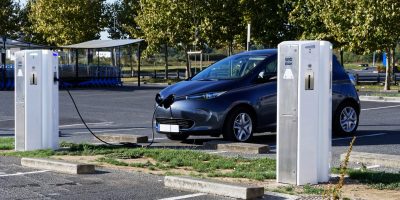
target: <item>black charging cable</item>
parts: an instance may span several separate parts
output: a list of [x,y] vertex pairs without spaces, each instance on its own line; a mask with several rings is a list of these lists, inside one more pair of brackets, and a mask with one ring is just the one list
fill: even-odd
[[[131,148],[131,145],[124,144],[118,145],[107,142],[98,137],[90,128],[82,116],[74,99],[72,95],[67,87],[64,87],[68,94],[74,106],[81,121],[89,132],[98,140],[105,144],[112,146],[130,146]],[[156,107],[153,113],[152,122],[152,128],[151,126],[152,132],[152,138],[151,142],[147,145],[140,146],[146,148],[151,146],[154,142],[155,137],[154,126],[154,120],[157,109],[157,107]],[[58,81],[63,87],[64,85],[63,80],[55,78],[55,81]]]

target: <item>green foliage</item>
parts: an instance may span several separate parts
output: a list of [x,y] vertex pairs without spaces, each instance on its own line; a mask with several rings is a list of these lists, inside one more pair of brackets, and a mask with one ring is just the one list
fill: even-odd
[[48,44],[61,46],[99,38],[99,31],[105,26],[104,13],[105,6],[104,5],[105,0],[92,0],[88,1],[74,0],[64,1],[66,0],[36,0],[31,2],[31,9],[28,15],[28,17],[32,24],[32,28],[34,32],[40,34]]
[[108,30],[107,31],[110,35],[110,39],[124,39],[129,37],[132,38],[137,38],[143,36],[135,21],[135,17],[138,15],[140,0],[119,0],[111,4],[107,4],[106,9],[107,26]]
[[0,137],[0,150],[10,150],[14,149],[14,138],[8,137]]
[[[289,18],[289,14],[293,8],[293,2],[286,0],[240,0],[241,8],[243,11],[244,23],[251,23],[251,36],[253,41],[257,44],[261,44],[268,47],[275,47],[281,42],[285,40],[294,40],[297,34],[297,29],[292,25],[288,22]],[[244,37],[247,31],[243,31]]]
[[306,194],[310,194],[319,195],[323,194],[324,190],[323,188],[314,186],[307,184],[308,185],[304,185],[303,188],[303,192]]
[[370,185],[370,186],[374,188],[383,190],[384,189],[396,190],[400,190],[400,173],[392,173],[380,172],[365,170],[354,170],[349,172],[349,178],[357,180],[361,182],[361,183],[365,183]]
[[20,8],[18,2],[17,2],[13,0],[1,0],[0,3],[0,17],[2,20],[0,27],[0,37],[3,36],[14,38],[15,38],[19,37],[17,36],[19,29],[19,25],[18,27],[19,21],[19,16]]

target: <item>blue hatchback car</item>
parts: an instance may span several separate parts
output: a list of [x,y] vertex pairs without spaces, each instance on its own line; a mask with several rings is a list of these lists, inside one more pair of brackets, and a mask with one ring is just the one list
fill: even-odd
[[[266,49],[240,53],[226,58],[213,64],[193,77],[165,88],[156,95],[156,103],[157,109],[155,115],[157,133],[166,134],[170,140],[185,140],[191,135],[209,135],[218,137],[222,134],[226,140],[245,142],[251,139],[253,133],[271,131],[276,130],[277,100],[277,49]],[[360,102],[355,88],[344,69],[334,56],[333,61],[333,81],[332,124],[333,132],[337,134],[351,134],[355,132],[358,126],[360,110]]]

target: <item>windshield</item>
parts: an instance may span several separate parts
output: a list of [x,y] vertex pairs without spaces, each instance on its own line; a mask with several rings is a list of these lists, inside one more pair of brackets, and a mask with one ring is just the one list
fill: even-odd
[[192,78],[191,80],[212,80],[231,79],[235,79],[240,78],[246,75],[256,67],[261,61],[265,60],[269,55],[235,55],[237,56],[232,56],[224,59],[210,66]]

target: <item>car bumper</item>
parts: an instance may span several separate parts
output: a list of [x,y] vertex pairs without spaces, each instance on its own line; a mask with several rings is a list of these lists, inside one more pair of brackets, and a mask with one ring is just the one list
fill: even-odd
[[222,100],[214,99],[209,100],[183,100],[177,101],[172,104],[170,108],[166,108],[156,105],[157,109],[156,114],[155,112],[156,128],[157,132],[162,134],[171,133],[167,131],[159,131],[160,124],[169,125],[179,125],[179,133],[187,133],[193,135],[207,135],[218,134],[222,129],[225,117],[226,112],[228,109],[228,104]]

